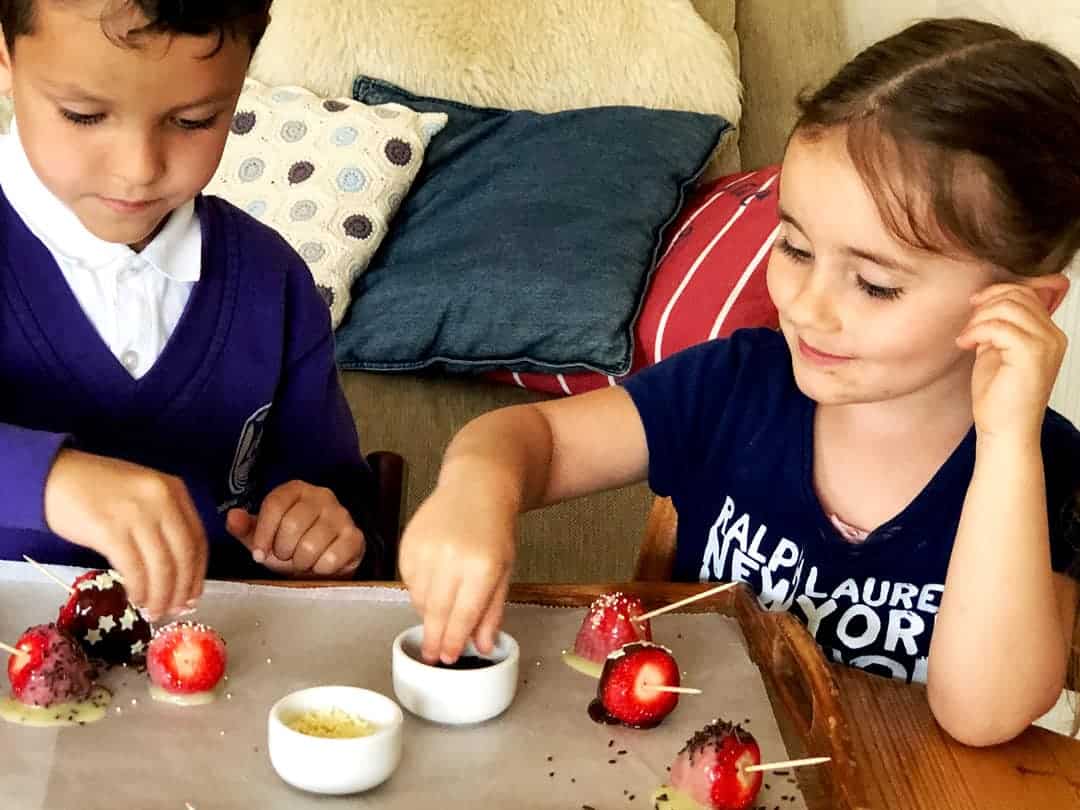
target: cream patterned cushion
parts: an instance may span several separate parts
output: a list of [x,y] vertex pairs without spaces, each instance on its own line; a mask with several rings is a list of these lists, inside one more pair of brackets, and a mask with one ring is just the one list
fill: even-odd
[[387,232],[389,223],[420,169],[426,144],[447,124],[445,113],[418,113],[398,104],[369,106],[347,99],[325,99],[299,87],[270,87],[249,78],[241,96],[220,166],[206,191],[226,199],[279,232],[305,260],[329,308],[335,329],[348,307],[351,284],[362,273]]

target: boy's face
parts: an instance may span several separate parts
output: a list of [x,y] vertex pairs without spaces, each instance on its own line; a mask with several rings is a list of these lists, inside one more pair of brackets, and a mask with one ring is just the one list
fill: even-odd
[[780,313],[781,327],[791,350],[795,378],[803,393],[821,404],[879,402],[935,390],[949,395],[970,392],[973,353],[958,350],[954,342],[972,315],[971,295],[1000,279],[1000,270],[975,259],[955,258],[914,249],[895,238],[883,222],[876,205],[849,156],[843,129],[837,128],[814,141],[793,136],[783,163],[780,200],[783,223],[768,266],[768,290]]
[[[101,14],[107,3],[102,0],[57,3],[52,0],[37,0],[33,34],[19,37],[12,52],[0,51],[0,93],[12,92],[21,140],[33,168],[50,191],[74,211],[86,228],[102,240],[142,248],[172,211],[198,194],[211,178],[219,162],[250,57],[248,41],[227,36],[212,57],[219,37],[141,35],[133,46],[112,41],[102,29]],[[127,10],[109,24],[110,33],[121,35],[146,23],[137,10]]]

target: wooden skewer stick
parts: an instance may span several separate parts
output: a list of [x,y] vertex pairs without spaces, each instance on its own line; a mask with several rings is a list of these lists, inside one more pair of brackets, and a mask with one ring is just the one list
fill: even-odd
[[0,649],[12,655],[19,656],[28,654],[23,650],[19,649],[2,642],[0,642]]
[[23,558],[41,573],[55,582],[66,590],[70,594],[75,594],[75,589],[70,586],[46,568],[28,556],[24,554]]
[[668,612],[692,603],[726,591],[737,586],[740,582],[728,582],[697,594],[644,614],[631,618],[635,622],[642,622]]
[[786,769],[791,769],[822,764],[831,761],[831,757],[815,757],[803,759],[784,761],[747,766],[742,769],[746,772],[757,772],[772,771]]
[[694,695],[698,695],[702,694],[702,690],[697,688],[661,685],[651,685],[647,684],[643,687],[652,691],[679,694]]

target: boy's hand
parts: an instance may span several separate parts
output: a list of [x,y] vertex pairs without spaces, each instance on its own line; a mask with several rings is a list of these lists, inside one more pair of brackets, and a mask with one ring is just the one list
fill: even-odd
[[365,541],[362,531],[355,526],[350,513],[340,504],[333,491],[298,481],[292,481],[278,487],[265,498],[257,517],[239,509],[230,510],[226,524],[227,530],[251,551],[254,559],[276,573],[287,575],[314,575],[320,577],[348,577],[357,569],[365,552]]
[[974,296],[975,311],[968,325],[957,339],[957,346],[977,352],[972,382],[973,409],[976,427],[980,436],[996,436],[1011,435],[1039,439],[1046,407],[1066,350],[1067,337],[1051,319],[1048,306],[1039,294],[1039,278],[1027,284],[1000,284],[991,286]]
[[399,553],[399,568],[415,607],[423,619],[424,631],[422,654],[426,661],[451,663],[458,658],[469,638],[474,638],[478,649],[485,654],[491,651],[502,619],[513,563],[516,510],[493,511],[491,498],[486,502],[471,502],[463,492],[476,491],[476,487],[451,489],[440,485],[420,507],[404,532]]
[[182,480],[126,461],[65,449],[58,454],[45,485],[45,519],[51,531],[72,543],[92,549],[108,559],[110,565],[122,576],[130,602],[145,609],[152,620],[188,609],[201,596],[209,552],[204,527],[186,487]]

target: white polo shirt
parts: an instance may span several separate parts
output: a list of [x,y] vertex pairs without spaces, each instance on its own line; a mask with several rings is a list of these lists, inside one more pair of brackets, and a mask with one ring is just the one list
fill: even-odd
[[[123,367],[137,380],[146,374],[158,359],[178,323],[201,272],[202,236],[193,201],[175,210],[153,240],[138,254],[127,245],[102,241],[87,230],[75,214],[46,188],[30,165],[13,120],[9,135],[0,135],[0,186],[8,201],[29,229],[48,249],[89,321]],[[18,272],[42,272],[43,268],[25,267]]]

